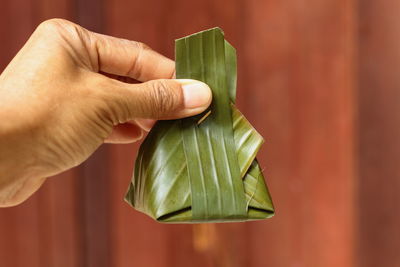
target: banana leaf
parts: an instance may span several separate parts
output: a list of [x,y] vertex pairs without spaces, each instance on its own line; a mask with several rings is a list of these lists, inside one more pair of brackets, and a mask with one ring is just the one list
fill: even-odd
[[236,51],[224,38],[223,31],[217,27],[176,40],[176,77],[200,80],[208,84],[212,90],[213,98],[210,108],[201,114],[188,118],[177,120],[158,121],[144,140],[139,150],[135,164],[134,174],[125,199],[131,206],[160,222],[177,223],[231,222],[264,219],[274,215],[274,207],[260,167],[256,159],[256,155],[264,140],[234,105],[236,94]]

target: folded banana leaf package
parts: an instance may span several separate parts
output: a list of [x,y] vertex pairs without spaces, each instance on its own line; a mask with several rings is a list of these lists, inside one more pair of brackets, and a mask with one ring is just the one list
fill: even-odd
[[264,219],[274,215],[274,208],[260,167],[255,157],[263,142],[262,138],[234,105],[236,92],[236,51],[224,38],[223,32],[218,27],[175,40],[176,78],[194,79],[202,81],[209,85],[214,98],[208,110],[196,116],[178,120],[158,121],[144,140],[139,150],[135,165],[134,174],[125,199],[133,207],[160,222],[179,223],[230,222]]

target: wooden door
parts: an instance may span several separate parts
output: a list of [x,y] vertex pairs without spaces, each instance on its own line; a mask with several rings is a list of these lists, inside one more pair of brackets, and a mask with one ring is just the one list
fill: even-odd
[[173,58],[174,39],[209,27],[220,26],[225,31],[226,37],[237,49],[239,66],[238,107],[267,140],[259,155],[276,208],[276,217],[265,221],[235,224],[183,225],[165,225],[157,223],[130,208],[122,199],[130,179],[138,145],[104,145],[83,165],[50,179],[34,196],[20,206],[0,210],[0,267],[86,266],[103,267],[151,266],[158,267],[204,266],[297,267],[378,266],[388,267],[400,265],[400,242],[399,217],[395,206],[399,202],[400,176],[397,160],[400,155],[399,129],[400,77],[396,72],[400,62],[400,20],[396,14],[400,6],[396,0],[369,1],[343,0],[308,1],[236,0],[231,1],[133,0],[2,0],[0,12],[0,69],[4,68],[41,20],[54,17],[64,17],[95,31],[144,42],[156,50]]

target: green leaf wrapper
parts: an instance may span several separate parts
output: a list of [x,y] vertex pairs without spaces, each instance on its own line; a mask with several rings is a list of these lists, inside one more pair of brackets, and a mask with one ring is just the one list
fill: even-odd
[[[140,147],[135,165],[134,175],[125,198],[128,203],[138,210],[161,222],[189,223],[204,222],[227,222],[263,219],[273,216],[274,208],[260,168],[255,157],[264,140],[237,109],[234,105],[236,92],[236,51],[224,38],[223,33],[218,27],[176,40],[176,78],[196,79],[207,83],[212,90],[213,100],[209,109],[202,114],[180,120],[158,121]],[[198,123],[208,111],[211,111],[204,121]]]

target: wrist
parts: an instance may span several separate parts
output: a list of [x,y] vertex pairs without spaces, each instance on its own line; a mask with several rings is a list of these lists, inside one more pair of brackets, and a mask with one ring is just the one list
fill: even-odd
[[2,191],[20,183],[28,179],[33,179],[41,174],[37,168],[37,158],[34,147],[30,145],[33,134],[32,132],[27,132],[21,127],[17,127],[11,122],[16,118],[6,118],[0,114],[0,121],[2,122],[0,125],[0,196]]

